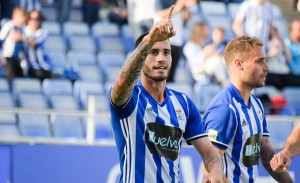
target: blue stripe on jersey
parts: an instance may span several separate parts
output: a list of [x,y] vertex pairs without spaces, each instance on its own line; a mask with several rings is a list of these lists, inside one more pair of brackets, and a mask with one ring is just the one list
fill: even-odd
[[[235,165],[237,165],[239,164],[240,154],[242,147],[242,143],[235,143],[233,144],[232,153],[232,161],[236,162],[235,163]],[[242,136],[243,132],[241,127],[241,123],[239,113],[234,113],[236,114],[237,122],[237,129],[236,134],[240,134],[239,135],[235,135],[234,139],[234,143],[235,142],[241,139],[238,138],[242,138],[239,136]],[[233,178],[234,182],[239,182],[239,178],[241,174],[241,171],[240,166],[235,166],[233,173]],[[235,111],[238,111],[237,106],[236,107],[234,103],[232,103],[233,107],[234,107]]]
[[175,183],[175,175],[173,171],[174,167],[174,163],[171,161],[167,160],[168,166],[169,164],[169,170],[170,168],[169,174],[172,180],[172,183]]
[[154,160],[157,167],[156,178],[157,182],[156,180],[156,183],[164,183],[162,178],[161,165],[161,159],[159,155],[157,155],[153,154],[153,160]]
[[[142,174],[135,174],[135,182],[144,182],[145,172],[145,155],[146,145],[144,139],[140,138],[136,138],[136,154],[138,154],[138,156],[136,156],[135,167],[136,170],[142,170],[141,173]],[[138,123],[135,125],[139,126],[136,128],[136,132],[137,136],[142,136],[144,135],[145,127],[144,123]],[[146,102],[142,102],[140,103],[139,104],[138,113],[141,112],[143,117],[145,114],[147,104]],[[136,120],[138,120],[138,116],[136,116]],[[141,148],[138,148],[139,147]]]

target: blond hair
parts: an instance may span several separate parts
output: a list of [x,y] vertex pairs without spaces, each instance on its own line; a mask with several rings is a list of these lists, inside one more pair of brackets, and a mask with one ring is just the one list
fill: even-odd
[[259,47],[263,47],[263,42],[259,39],[255,37],[244,36],[240,36],[231,40],[226,46],[224,52],[224,58],[227,65],[228,66],[230,62],[234,60],[236,57],[240,57],[243,59],[245,59],[247,55],[248,52],[253,48],[258,46]]
[[27,13],[25,9],[21,7],[17,7],[15,8],[14,8],[13,12],[13,16],[17,14],[22,14],[23,16],[27,16]]

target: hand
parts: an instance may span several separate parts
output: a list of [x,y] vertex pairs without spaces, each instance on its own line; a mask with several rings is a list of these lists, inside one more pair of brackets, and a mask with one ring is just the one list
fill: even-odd
[[277,154],[276,153],[272,159],[271,158],[270,164],[273,171],[279,173],[286,171],[289,167],[291,163],[290,157],[289,157],[287,152],[282,151]]
[[226,183],[228,182],[226,177],[225,177],[223,173],[221,173],[221,174],[217,176],[218,175],[213,175],[210,173],[209,175],[208,173],[202,181],[202,183]]
[[173,13],[174,7],[173,5],[172,5],[169,10],[167,18],[161,20],[155,24],[154,25],[151,29],[149,33],[146,37],[147,37],[149,42],[151,43],[160,42],[168,39],[176,34],[174,30],[173,29],[173,25],[171,21],[172,11]]

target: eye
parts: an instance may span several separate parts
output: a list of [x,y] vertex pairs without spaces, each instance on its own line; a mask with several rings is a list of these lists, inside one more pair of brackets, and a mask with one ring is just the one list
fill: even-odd
[[158,55],[159,52],[156,50],[153,50],[149,53],[152,53],[150,54],[155,56]]
[[167,56],[171,54],[170,51],[164,51],[164,55]]

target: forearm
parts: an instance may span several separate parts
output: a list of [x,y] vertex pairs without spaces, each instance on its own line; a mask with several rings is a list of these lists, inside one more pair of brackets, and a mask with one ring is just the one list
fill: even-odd
[[132,90],[133,90],[133,86],[136,80],[140,74],[144,63],[147,56],[153,44],[150,43],[146,41],[142,41],[140,45],[135,49],[133,53],[131,53],[123,65],[117,80],[111,92],[111,99],[114,105],[119,106],[121,106],[125,104],[131,96]]
[[272,158],[275,154],[276,153],[274,149],[269,140],[269,139],[264,138],[265,144],[261,149],[260,158],[261,162],[266,170],[275,180],[279,182],[286,183],[293,182],[292,178],[291,177],[287,171],[281,172],[283,173],[278,173],[272,170],[270,163],[270,162]]
[[223,173],[223,169],[222,162],[220,156],[216,153],[212,153],[208,154],[204,159],[203,162],[206,170],[210,173],[214,172],[219,173]]
[[300,154],[300,122],[293,130],[290,135],[287,139],[285,144],[282,150],[284,152],[286,152],[289,157],[292,158]]

